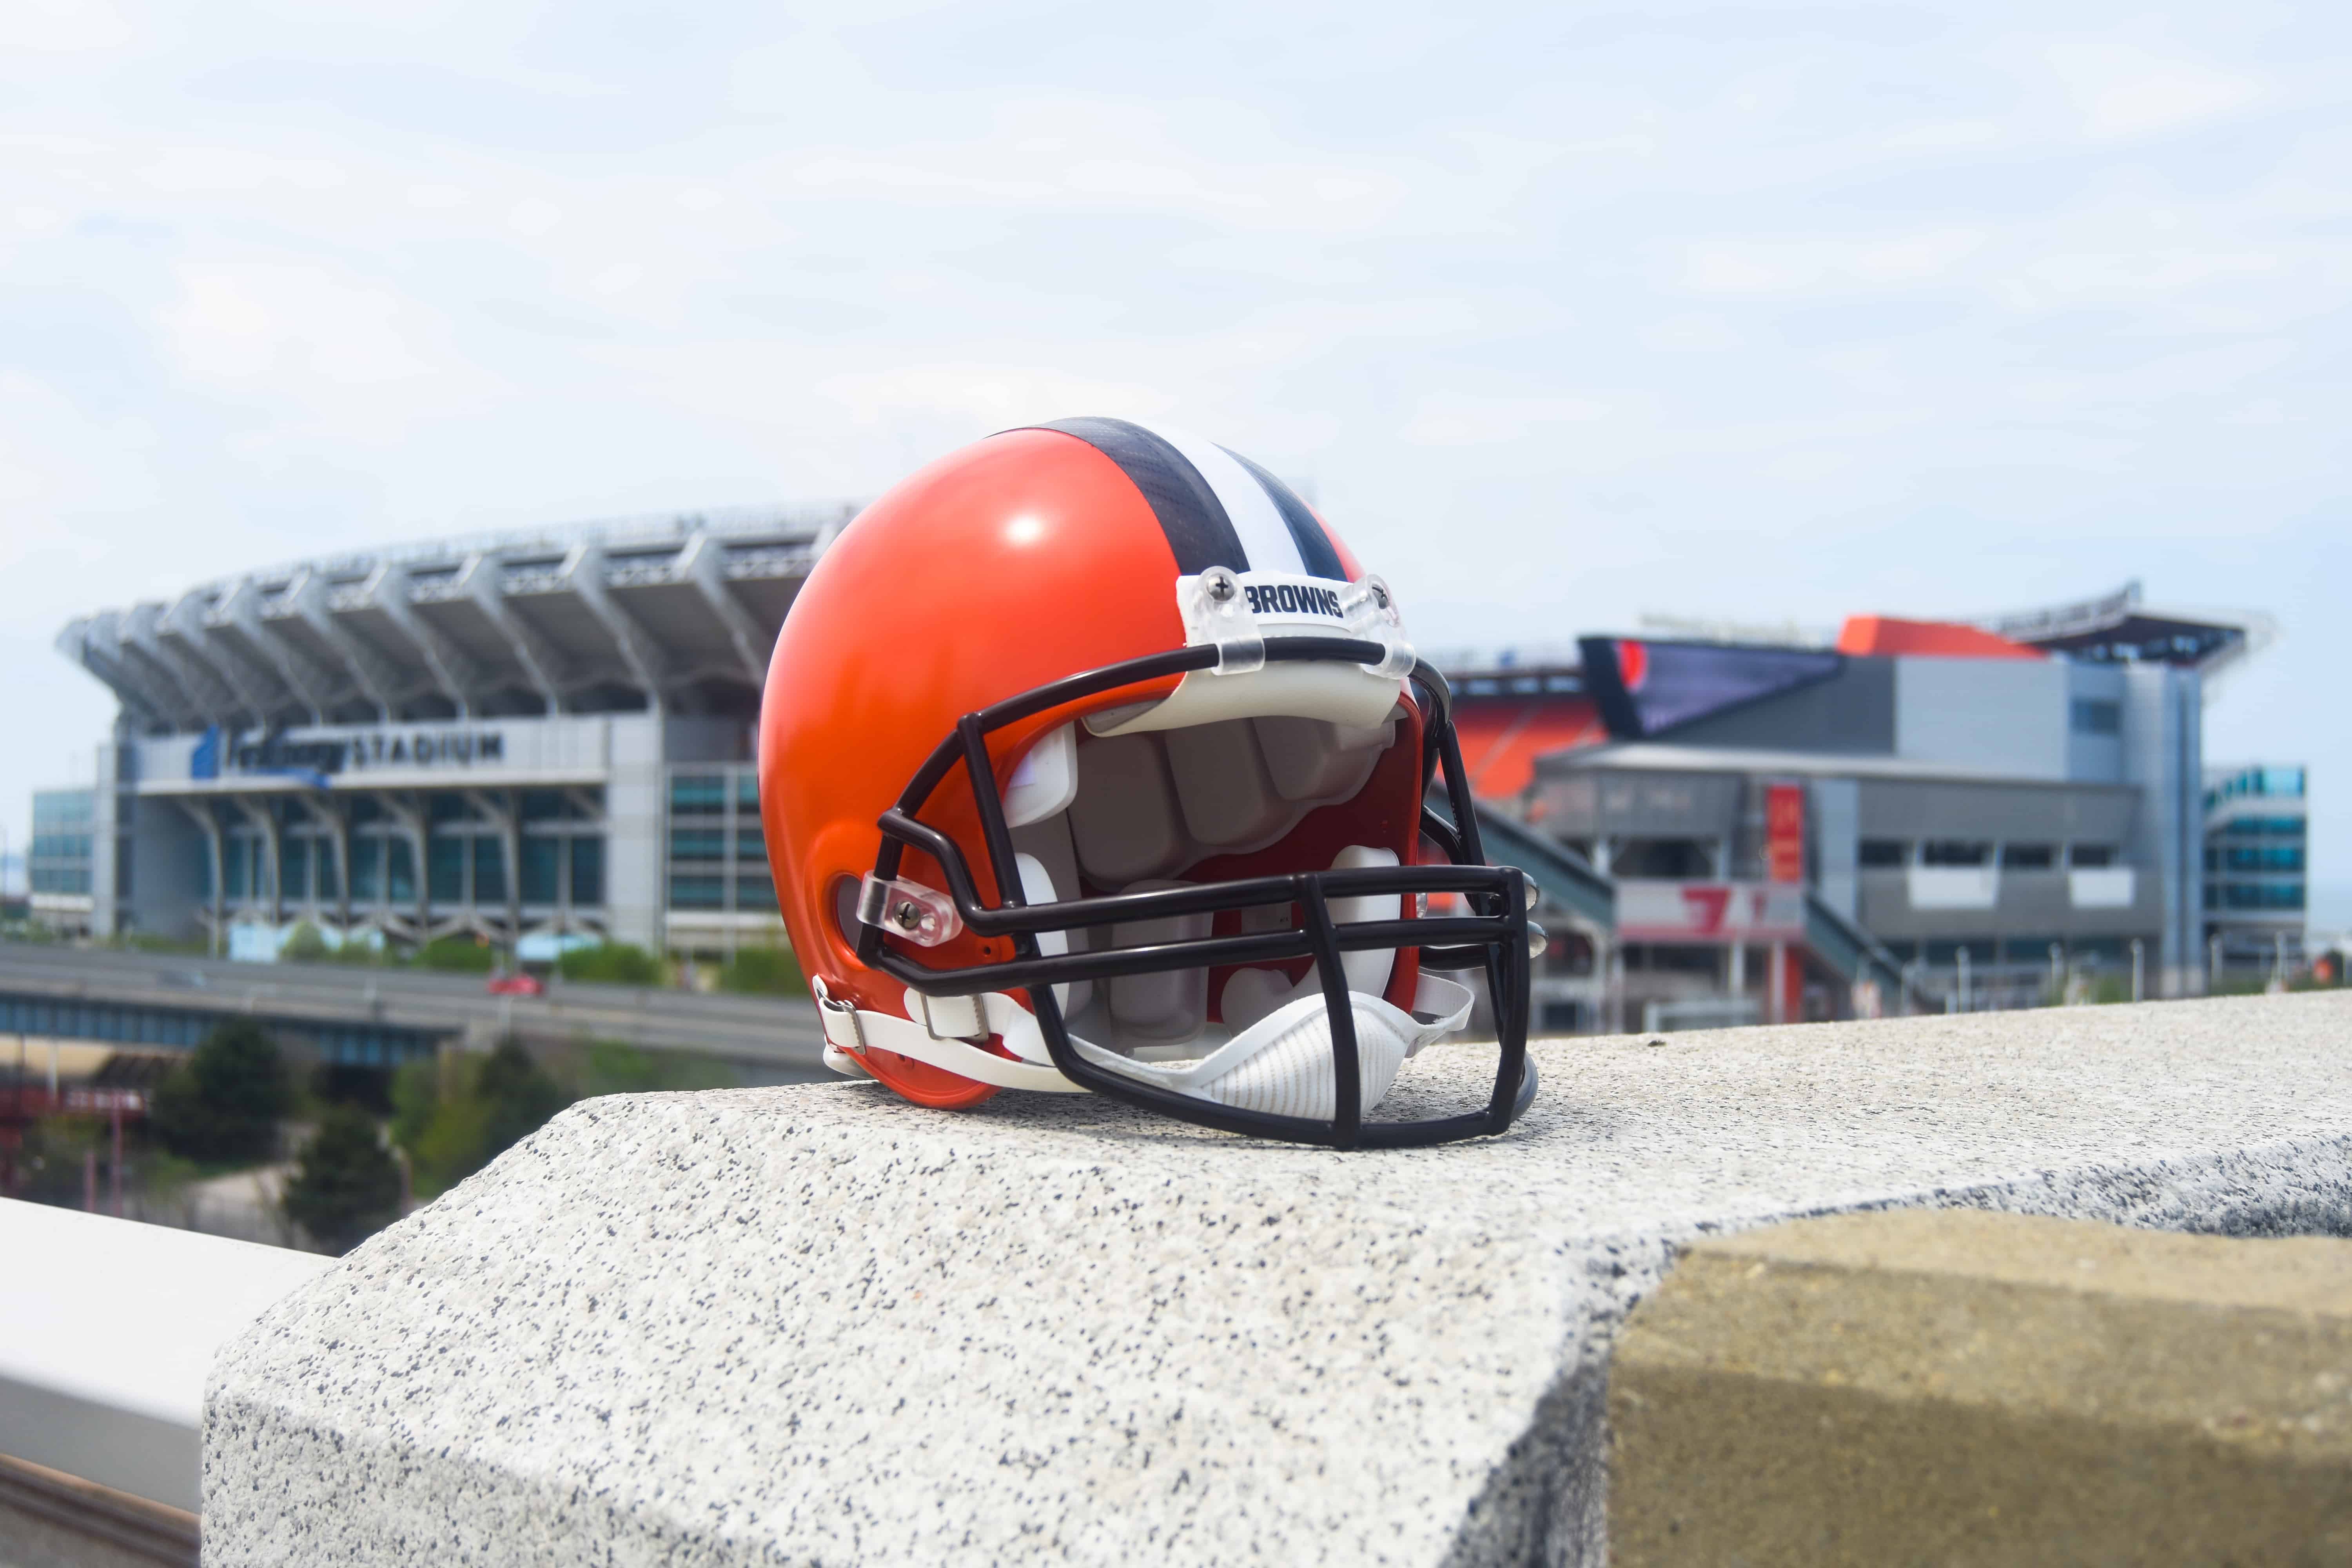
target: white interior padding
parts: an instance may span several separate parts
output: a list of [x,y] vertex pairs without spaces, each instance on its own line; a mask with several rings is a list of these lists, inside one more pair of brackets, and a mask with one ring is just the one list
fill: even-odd
[[1253,718],[1248,723],[1276,790],[1289,802],[1351,797],[1361,787],[1380,756],[1395,739],[1394,721],[1366,728],[1349,727],[1310,718],[1275,716]]
[[1122,889],[1137,881],[1167,875],[1191,858],[1159,736],[1138,735],[1092,742],[1079,749],[1079,788],[1068,814],[1078,858],[1088,875],[1099,884]]
[[[1063,897],[1052,874],[1036,856],[1016,851],[1015,858],[1024,900],[1032,906],[1058,902]],[[1074,935],[1081,952],[1087,946],[1086,931],[1046,931],[1037,933],[1036,940],[1041,956],[1062,956],[1070,951]],[[1055,1004],[1067,1015],[1086,1006],[1092,995],[1092,982],[1082,981],[1055,985]],[[1069,885],[1075,888],[1076,884],[1073,876]]]
[[[1045,735],[1011,774],[1003,796],[1024,898],[1033,904],[1187,885],[1171,879],[1213,856],[1253,853],[1280,843],[1313,810],[1356,797],[1400,732],[1392,691],[1365,722],[1338,722],[1325,710],[1244,713],[1176,729],[1140,728],[1108,736],[1070,725]],[[1056,985],[1056,998],[1073,1030],[1137,1059],[1197,1057],[1321,990],[1313,970],[1295,983],[1276,968],[1236,971],[1219,1000],[1223,1024],[1209,1025],[1208,972],[1195,969]],[[1216,917],[1199,915],[1113,925],[1109,943],[1122,949],[1206,938]],[[1348,987],[1360,1001],[1380,999],[1393,972],[1394,949],[1343,954]],[[1397,918],[1403,900],[1387,897],[1332,900],[1337,922]],[[1284,930],[1295,919],[1288,906],[1268,905],[1242,912],[1244,931]],[[1392,850],[1354,845],[1339,853],[1334,868],[1395,866]],[[1041,933],[1038,949],[1048,955],[1087,949],[1087,932]]]
[[1217,848],[1260,842],[1284,830],[1293,814],[1289,803],[1276,789],[1255,743],[1251,721],[1230,721],[1165,732],[1163,742],[1185,827],[1195,843]]
[[[1270,968],[1244,968],[1229,976],[1220,1000],[1220,1012],[1226,1028],[1240,1033],[1292,1002],[1320,991],[1319,974],[1312,968],[1294,983],[1282,971]],[[1349,992],[1375,997],[1384,994],[1394,968],[1395,949],[1384,948],[1342,953],[1341,962]],[[1402,896],[1331,899],[1330,910],[1335,924],[1402,918]],[[1392,851],[1360,846],[1345,847],[1333,861],[1333,869],[1396,866],[1400,861]]]
[[1234,719],[1181,731],[1086,739],[1075,747],[1076,784],[1067,815],[1077,863],[1087,879],[1101,889],[1124,889],[1141,880],[1173,876],[1211,855],[1255,851],[1277,841],[1317,806],[1351,799],[1363,788],[1397,731],[1392,720],[1358,730],[1312,719]]
[[[1109,1014],[1118,1034],[1141,1043],[1175,1043],[1198,1035],[1205,1020],[1207,972],[1202,968],[1114,977],[1108,981]],[[1124,948],[1204,939],[1211,933],[1214,915],[1202,913],[1153,921],[1122,922],[1112,927],[1114,947]],[[1184,884],[1152,882],[1128,890],[1150,891]]]
[[1064,724],[1035,742],[1015,767],[1002,796],[1008,826],[1015,828],[1058,815],[1068,808],[1076,791],[1074,725]]

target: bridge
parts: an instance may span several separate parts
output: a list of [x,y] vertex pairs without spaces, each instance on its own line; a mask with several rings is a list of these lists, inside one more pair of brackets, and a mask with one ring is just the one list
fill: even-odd
[[481,1046],[509,1031],[528,1040],[608,1039],[648,1050],[699,1052],[748,1068],[768,1082],[822,1078],[822,1037],[809,1003],[797,997],[760,997],[554,981],[542,997],[490,995],[481,977],[404,970],[284,963],[268,965],[117,951],[0,944],[0,1036],[118,1046],[126,1050],[186,1050],[228,1017],[254,1017],[289,1047],[339,1065],[390,1068],[452,1043]]

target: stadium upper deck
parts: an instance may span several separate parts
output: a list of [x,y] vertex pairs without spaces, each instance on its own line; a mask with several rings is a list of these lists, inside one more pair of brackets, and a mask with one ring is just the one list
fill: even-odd
[[130,728],[146,734],[536,715],[651,710],[749,717],[754,710],[776,631],[817,551],[855,509],[842,506],[709,512],[448,540],[311,561],[197,585],[173,601],[99,612],[70,622],[57,646],[117,693]]

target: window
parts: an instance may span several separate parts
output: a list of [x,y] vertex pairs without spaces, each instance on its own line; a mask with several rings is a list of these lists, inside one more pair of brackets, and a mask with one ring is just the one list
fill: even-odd
[[440,794],[430,797],[429,816],[432,823],[436,824],[479,820],[478,813],[463,795],[453,794]]
[[750,826],[739,825],[736,835],[735,854],[740,860],[765,861],[763,836],[757,823]]
[[599,906],[604,902],[602,884],[603,842],[601,837],[581,836],[571,838],[571,903],[574,908]]
[[382,865],[384,850],[384,839],[374,837],[362,837],[353,838],[351,848],[352,861],[351,872],[352,896],[356,901],[373,902],[382,899]]
[[747,910],[773,910],[778,906],[773,883],[766,874],[739,876],[736,879],[737,908]]
[[758,791],[758,779],[756,770],[748,770],[735,774],[735,800],[739,811],[756,814],[759,806]]
[[669,903],[672,908],[688,909],[716,909],[722,906],[724,880],[719,876],[673,875],[669,880]]
[[2230,845],[2222,856],[2226,869],[2234,872],[2302,872],[2305,868],[2304,848],[2299,845]]
[[2116,847],[2110,845],[2086,844],[2074,844],[2071,849],[2069,865],[2076,868],[2102,868],[2116,865],[2118,857]]
[[2120,703],[2113,700],[2078,699],[2073,700],[2071,706],[2071,727],[2075,733],[2102,736],[2115,736],[2120,733]]
[[430,900],[436,902],[460,902],[464,897],[463,882],[467,844],[466,839],[436,836],[429,841],[427,854],[427,880]]
[[673,860],[715,860],[723,858],[725,852],[725,835],[722,828],[716,827],[673,828],[670,837],[670,854]]
[[670,810],[677,814],[712,814],[724,812],[727,798],[725,776],[721,774],[673,774],[670,784]]
[[2045,844],[2004,844],[2001,848],[2001,864],[2004,868],[2029,869],[2048,869],[2055,863],[2055,846]]
[[322,837],[313,841],[313,852],[315,862],[315,883],[317,897],[323,901],[339,900],[340,890],[337,882],[337,858],[335,846],[331,840]]
[[554,904],[558,899],[559,869],[562,841],[557,837],[527,836],[520,842],[520,901],[529,904]]
[[1991,862],[1991,845],[1979,841],[1936,840],[1922,845],[1922,861],[1924,865],[1938,867],[1983,867]]
[[2252,884],[2227,883],[2221,886],[2223,908],[2243,910],[2301,910],[2305,906],[2305,889],[2301,882]]
[[506,901],[507,892],[502,843],[497,837],[482,836],[473,839],[473,898],[477,904],[500,903]]
[[405,837],[385,839],[387,864],[386,885],[387,901],[404,904],[413,902],[416,895],[414,847]]
[[1858,856],[1859,864],[1864,867],[1883,868],[1899,867],[1906,863],[1908,847],[1904,841],[1886,839],[1864,839],[1860,842]]
[[230,899],[241,899],[246,896],[248,884],[248,860],[253,849],[253,841],[236,837],[228,837],[224,839],[226,859],[226,896]]

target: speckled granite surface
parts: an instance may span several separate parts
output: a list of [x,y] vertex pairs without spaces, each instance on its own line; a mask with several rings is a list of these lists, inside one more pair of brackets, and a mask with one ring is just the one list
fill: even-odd
[[[1544,1094],[1515,1136],[1435,1151],[1335,1155],[1192,1132],[1089,1099],[999,1099],[974,1113],[927,1113],[850,1084],[591,1101],[280,1304],[222,1356],[210,1384],[204,1447],[207,1564],[1078,1563],[1482,1563],[1599,1560],[1601,1374],[1611,1330],[1689,1236],[1824,1210],[1893,1204],[1973,1205],[2223,1231],[2352,1229],[2352,995],[2159,1005],[1540,1045]],[[1485,1052],[1460,1047],[1409,1068],[1422,1084],[1486,1070]]]

